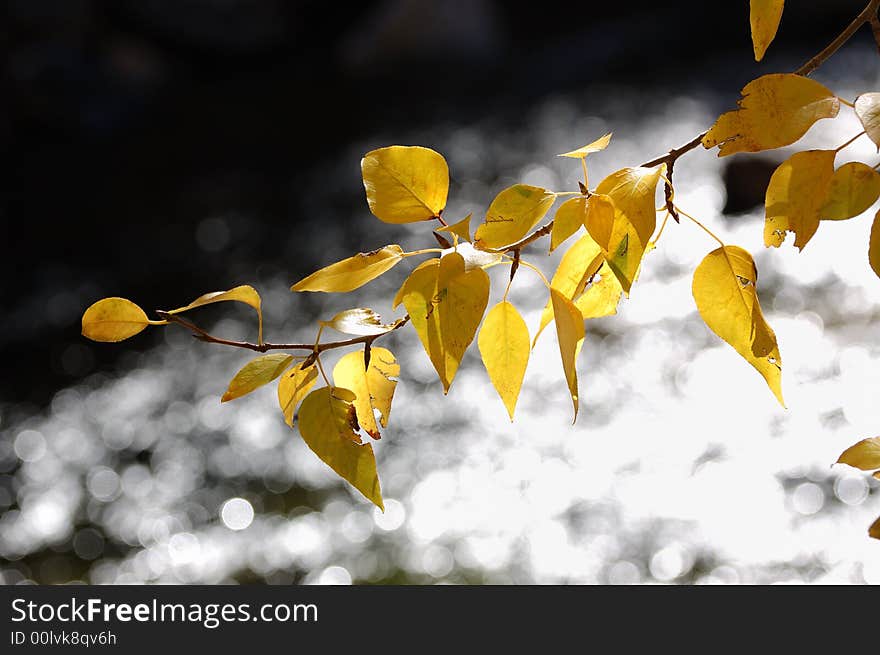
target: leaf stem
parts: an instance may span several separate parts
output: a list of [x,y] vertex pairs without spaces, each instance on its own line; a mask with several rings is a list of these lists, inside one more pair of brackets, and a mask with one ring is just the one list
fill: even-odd
[[695,218],[680,208],[681,207],[676,206],[677,212],[690,220],[704,231],[723,247],[726,245],[725,243],[703,224]]
[[402,258],[406,258],[419,255],[433,253],[442,253],[444,249],[438,248],[427,248],[409,252],[406,252],[401,255]]
[[835,149],[835,152],[839,152],[851,144],[855,141],[862,136],[866,134],[866,131],[863,131],[853,137],[847,141],[842,145]]
[[[523,266],[532,270],[539,275],[541,279],[549,291],[551,287],[550,283],[544,274],[539,268],[528,262],[524,260],[520,259],[519,263]],[[511,264],[513,263],[511,257]]]

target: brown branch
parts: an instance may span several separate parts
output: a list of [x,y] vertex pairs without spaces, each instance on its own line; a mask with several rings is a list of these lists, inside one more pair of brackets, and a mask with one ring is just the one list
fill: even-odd
[[391,329],[386,332],[376,335],[366,335],[346,340],[314,344],[281,344],[267,343],[257,344],[250,342],[230,340],[214,336],[195,324],[175,314],[171,314],[157,309],[157,314],[162,318],[172,323],[176,323],[190,330],[195,338],[205,342],[241,348],[263,353],[272,350],[306,350],[318,353],[337,348],[361,344],[370,344],[377,339],[404,326],[410,319],[409,314],[397,321]]
[[795,74],[807,76],[813,72],[846,43],[858,30],[863,24],[872,24],[872,19],[876,20],[877,14],[880,7],[880,0],[871,0],[862,11],[844,30],[840,35],[836,38],[824,49],[795,71]]
[[[854,20],[829,45],[799,68],[795,70],[793,74],[806,76],[811,74],[848,41],[862,25],[870,24],[879,50],[880,48],[880,19],[878,19],[878,9],[880,9],[880,0],[871,0]],[[665,163],[667,167],[669,180],[676,161],[683,155],[699,146],[707,132],[704,131],[682,146],[672,149],[666,154],[643,163],[641,167],[649,168]],[[503,252],[516,251],[551,232],[554,221],[550,222],[516,243],[494,252]],[[667,207],[677,222],[677,214],[671,201],[670,194],[671,189],[666,188]]]

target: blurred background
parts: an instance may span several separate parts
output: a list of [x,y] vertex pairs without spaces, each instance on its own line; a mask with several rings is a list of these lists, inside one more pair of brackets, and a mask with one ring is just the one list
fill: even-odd
[[[347,4],[288,0],[6,0],[0,30],[0,142],[6,160],[0,182],[2,300],[0,402],[0,580],[5,583],[704,583],[880,583],[880,544],[865,533],[880,509],[876,479],[833,463],[844,447],[876,433],[878,424],[880,284],[867,265],[866,245],[873,210],[851,221],[824,224],[805,252],[762,246],[763,192],[772,170],[792,149],[720,160],[700,148],[676,164],[677,203],[756,257],[762,305],[780,340],[788,410],[780,409],[758,375],[702,324],[690,295],[691,271],[714,244],[690,224],[670,225],[618,316],[590,322],[580,363],[582,411],[574,427],[552,329],[543,334],[532,356],[514,423],[510,424],[473,348],[446,397],[411,328],[383,340],[403,366],[389,427],[375,446],[387,509],[382,515],[338,479],[283,422],[272,386],[223,406],[218,399],[248,354],[194,341],[182,328],[151,329],[120,345],[90,343],[79,335],[82,310],[102,296],[124,295],[148,310],[180,306],[205,292],[250,283],[263,295],[267,340],[310,340],[317,320],[349,307],[370,306],[391,319],[390,301],[411,260],[352,295],[290,294],[288,285],[331,261],[393,242],[412,249],[435,245],[424,225],[388,226],[369,215],[360,178],[359,160],[366,151],[389,144],[427,145],[446,155],[452,176],[447,218],[482,217],[494,194],[515,181],[575,191],[581,167],[556,156],[613,130],[611,148],[591,158],[591,181],[687,142],[733,105],[743,84],[760,74],[793,70],[827,44],[862,9],[862,0],[788,3],[779,35],[761,65],[753,62],[746,3],[603,3],[393,0]],[[879,85],[876,47],[866,29],[814,76],[848,99]],[[253,311],[224,303],[191,314],[202,326],[229,338],[255,338]],[[521,269],[511,294],[534,334],[546,292],[535,276]],[[838,119],[818,124],[798,147],[836,147],[861,129],[845,107]],[[874,163],[877,151],[863,138],[837,157]],[[550,274],[564,248],[549,256],[540,244],[527,257]],[[502,294],[507,271],[493,270],[493,303]]]

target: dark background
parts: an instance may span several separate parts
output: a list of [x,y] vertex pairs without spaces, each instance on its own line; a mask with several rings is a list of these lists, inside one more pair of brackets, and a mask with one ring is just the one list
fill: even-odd
[[[547,95],[604,83],[662,89],[710,89],[727,99],[718,109],[732,105],[742,84],[759,74],[793,69],[831,40],[862,7],[862,0],[787,3],[780,33],[764,64],[752,62],[745,2],[593,2],[403,1],[345,3],[271,0],[9,0],[0,19],[0,138],[5,166],[0,181],[0,222],[2,226],[0,358],[4,363],[0,394],[6,401],[43,405],[60,386],[109,364],[127,348],[92,348],[78,334],[82,310],[100,297],[116,294],[134,298],[146,309],[184,303],[199,294],[284,271],[293,282],[323,260],[304,236],[324,219],[307,206],[307,173],[352,143],[380,133],[389,144],[406,128],[491,116],[515,123],[521,108]],[[198,236],[206,218],[223,215],[226,234]],[[363,203],[362,190],[352,186],[336,197],[340,204]],[[149,334],[125,344],[128,349],[147,349],[161,336]],[[676,144],[657,141],[658,154]],[[351,229],[352,247],[362,245]],[[356,180],[358,160],[349,162]]]

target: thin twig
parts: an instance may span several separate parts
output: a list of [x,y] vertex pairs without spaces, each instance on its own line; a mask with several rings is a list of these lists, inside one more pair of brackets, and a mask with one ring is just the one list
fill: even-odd
[[[880,8],[880,0],[871,0],[862,11],[844,30],[840,35],[836,38],[824,49],[795,71],[795,74],[807,76],[813,72],[846,43],[858,30],[863,24],[870,24],[873,29],[874,22],[877,18],[878,8]],[[877,33],[875,30],[875,38]]]
[[241,348],[263,353],[272,350],[306,350],[318,353],[333,349],[372,342],[382,336],[403,327],[410,319],[409,314],[399,319],[389,331],[378,335],[367,335],[346,340],[314,344],[315,343],[297,343],[281,344],[269,343],[257,344],[249,342],[224,339],[210,334],[202,328],[178,315],[171,314],[157,309],[157,314],[169,322],[178,324],[190,330],[195,338],[205,342]]

